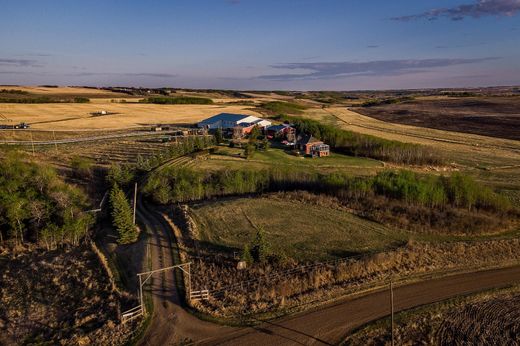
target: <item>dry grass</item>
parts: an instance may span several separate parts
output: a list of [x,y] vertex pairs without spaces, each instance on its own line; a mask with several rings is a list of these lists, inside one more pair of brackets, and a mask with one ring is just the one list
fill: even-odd
[[67,87],[63,86],[55,87],[33,86],[4,86],[0,85],[0,89],[13,90],[19,90],[27,92],[41,96],[49,96],[62,95],[92,97],[111,97],[115,98],[129,96],[125,94],[91,88],[73,87]]
[[[199,105],[162,105],[131,103],[113,103],[106,101],[102,103],[70,104],[0,104],[0,113],[10,119],[15,123],[24,122],[31,124],[31,128],[44,130],[71,131],[111,130],[137,128],[154,124],[193,124],[203,119],[222,112],[237,113],[242,113],[254,115],[259,115],[243,106]],[[103,116],[92,116],[92,113],[101,111],[102,109],[114,114]]]

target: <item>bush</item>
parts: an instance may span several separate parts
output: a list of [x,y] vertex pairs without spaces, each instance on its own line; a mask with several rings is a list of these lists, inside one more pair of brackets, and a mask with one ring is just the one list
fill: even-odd
[[72,158],[71,163],[71,167],[74,171],[75,174],[80,178],[90,178],[92,175],[93,160],[84,157],[76,156]]

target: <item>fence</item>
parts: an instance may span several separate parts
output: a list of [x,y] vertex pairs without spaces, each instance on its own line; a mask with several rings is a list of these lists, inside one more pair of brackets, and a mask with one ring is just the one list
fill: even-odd
[[271,281],[293,274],[301,274],[309,272],[314,269],[329,267],[336,267],[341,264],[348,264],[358,260],[369,259],[371,254],[362,254],[364,255],[359,255],[336,259],[304,265],[262,276],[254,279],[246,280],[230,285],[209,291],[213,297],[219,297],[224,295],[224,293],[234,289],[247,287],[260,282]]
[[191,291],[190,294],[190,300],[195,301],[204,300],[208,300],[209,298],[209,290],[205,289],[207,290]]
[[138,317],[143,315],[144,312],[142,308],[142,305],[141,304],[137,306],[122,313],[121,318],[121,322],[124,323],[125,323]]

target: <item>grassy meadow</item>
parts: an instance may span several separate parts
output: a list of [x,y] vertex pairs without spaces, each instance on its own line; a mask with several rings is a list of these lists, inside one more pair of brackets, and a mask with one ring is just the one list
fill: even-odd
[[269,242],[277,253],[283,253],[292,258],[305,261],[330,259],[371,252],[381,251],[406,242],[408,238],[407,234],[361,218],[343,210],[318,206],[281,198],[263,197],[259,198],[237,198],[197,204],[192,207],[193,215],[198,225],[201,241],[220,247],[233,248],[239,250],[253,239],[258,229],[263,229]]

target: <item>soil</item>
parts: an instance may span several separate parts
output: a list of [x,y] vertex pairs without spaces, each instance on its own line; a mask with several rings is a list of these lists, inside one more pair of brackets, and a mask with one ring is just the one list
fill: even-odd
[[507,139],[520,140],[520,97],[481,97],[477,98],[461,98],[430,100],[417,100],[395,104],[355,108],[360,113],[384,121],[409,125],[445,130],[469,133]]
[[19,250],[15,256],[11,250],[0,249],[0,345],[11,345],[47,342],[51,344],[74,345],[106,345],[121,344],[127,337],[131,324],[121,325],[118,320],[120,299],[111,290],[111,286],[97,258],[86,245],[75,248],[69,248],[47,251],[39,248]]

